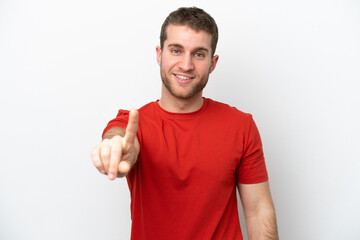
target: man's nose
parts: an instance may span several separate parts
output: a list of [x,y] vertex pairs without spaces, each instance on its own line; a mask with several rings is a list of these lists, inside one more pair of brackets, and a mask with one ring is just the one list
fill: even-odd
[[181,60],[180,67],[183,71],[190,71],[194,69],[194,66],[192,56],[191,54],[185,54],[182,58]]

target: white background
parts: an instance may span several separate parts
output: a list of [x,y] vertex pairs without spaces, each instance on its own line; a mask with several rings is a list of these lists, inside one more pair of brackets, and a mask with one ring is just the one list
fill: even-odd
[[301,240],[360,239],[360,197],[359,128],[360,32],[360,2],[355,0],[313,0],[291,1],[282,0],[198,1],[139,1],[31,0],[0,0],[0,148],[0,239],[58,240],[129,239],[130,228],[129,194],[125,178],[112,182],[97,172],[90,159],[90,151],[101,139],[102,130],[119,108],[138,108],[148,102],[159,98],[161,82],[155,52],[159,39],[160,26],[170,12],[181,6],[198,6],[209,12],[217,21],[220,32],[217,54],[221,57],[203,95],[227,103],[253,115],[262,136],[273,197],[276,206],[279,230],[281,239]]

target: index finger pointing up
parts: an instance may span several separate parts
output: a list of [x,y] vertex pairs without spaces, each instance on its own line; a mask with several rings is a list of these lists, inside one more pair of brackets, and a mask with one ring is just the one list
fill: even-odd
[[130,111],[128,123],[125,134],[124,139],[126,143],[133,143],[135,142],[138,126],[139,118],[139,114],[137,110],[135,109]]

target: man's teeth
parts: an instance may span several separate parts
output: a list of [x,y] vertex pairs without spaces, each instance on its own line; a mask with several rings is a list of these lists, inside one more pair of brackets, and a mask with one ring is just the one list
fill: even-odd
[[175,76],[181,79],[184,80],[192,79],[190,77],[186,77],[181,75],[177,75]]

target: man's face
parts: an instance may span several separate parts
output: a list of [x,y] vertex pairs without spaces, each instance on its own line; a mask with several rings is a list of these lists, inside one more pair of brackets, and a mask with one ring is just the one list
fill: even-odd
[[202,94],[203,89],[207,83],[209,75],[214,69],[218,60],[218,56],[212,56],[211,41],[212,36],[208,33],[204,31],[196,31],[187,26],[172,25],[170,24],[167,28],[167,38],[163,45],[163,50],[159,47],[156,48],[157,54],[157,60],[160,67],[162,81],[165,94],[170,94],[178,98],[188,99],[198,94]]

